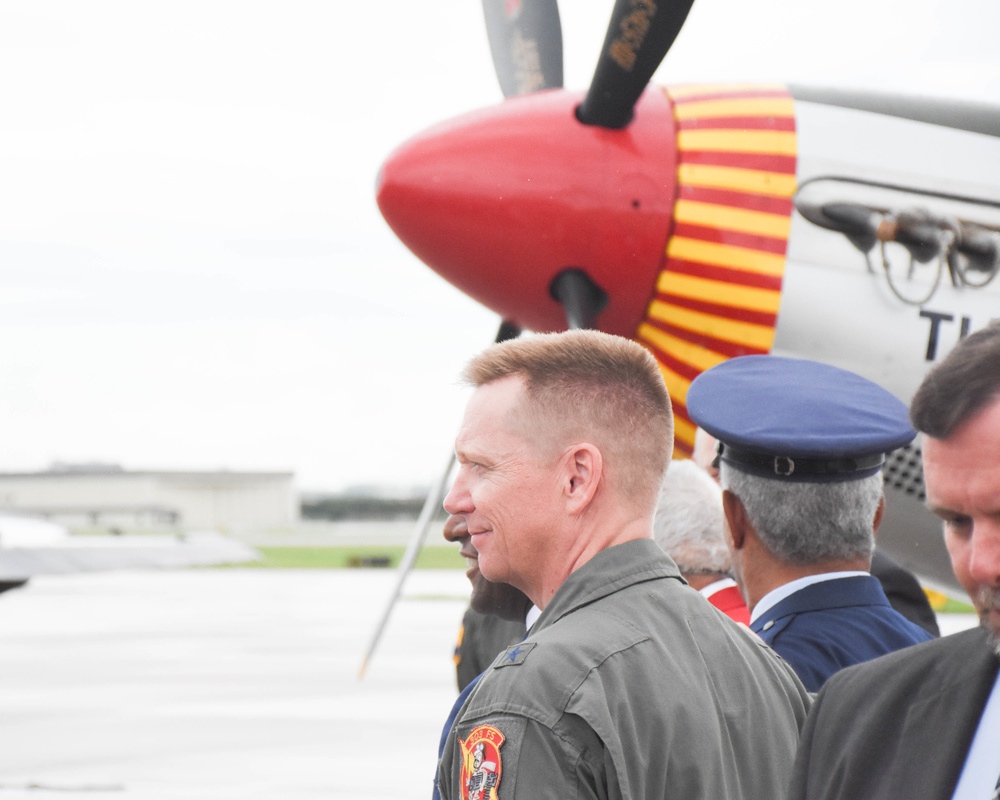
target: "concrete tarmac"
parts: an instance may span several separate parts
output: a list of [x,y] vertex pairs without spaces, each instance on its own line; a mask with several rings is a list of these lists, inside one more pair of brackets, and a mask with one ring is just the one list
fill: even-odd
[[[0,800],[85,796],[88,800],[253,799],[426,800],[429,796],[440,728],[456,694],[451,652],[470,589],[462,570],[413,572],[363,681],[357,677],[362,655],[394,583],[394,572],[382,570],[191,570],[187,571],[123,572],[34,578],[27,587],[0,595]],[[944,633],[976,622],[969,616],[941,619]]]
[[91,800],[191,798],[328,798],[385,800],[429,797],[440,728],[457,693],[451,654],[469,590],[462,570],[413,572],[363,680],[357,676],[362,656],[393,585],[395,573],[384,570],[194,570],[188,571],[124,572],[35,578],[24,588],[0,595],[0,799],[84,796]]

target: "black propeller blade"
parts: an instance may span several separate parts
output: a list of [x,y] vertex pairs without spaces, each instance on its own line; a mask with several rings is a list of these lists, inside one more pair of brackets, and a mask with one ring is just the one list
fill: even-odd
[[495,343],[501,343],[508,340],[517,338],[521,335],[522,331],[520,327],[514,323],[504,319],[501,323],[495,338]]
[[626,126],[632,119],[634,106],[678,34],[693,4],[693,0],[617,0],[609,25],[602,51],[588,93],[577,111],[577,117],[584,124],[616,129]]
[[509,97],[563,86],[563,62],[561,24],[556,0],[483,0],[483,9],[494,66],[504,96]]
[[597,316],[607,304],[608,296],[584,271],[576,268],[562,270],[550,283],[550,293],[562,306],[565,312],[569,329],[583,329],[594,328]]

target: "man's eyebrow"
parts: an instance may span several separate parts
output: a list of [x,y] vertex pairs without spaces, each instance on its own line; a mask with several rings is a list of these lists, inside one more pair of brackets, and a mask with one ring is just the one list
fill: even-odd
[[470,461],[481,462],[484,458],[484,454],[476,451],[474,447],[464,446],[460,443],[456,443],[455,454],[459,461]]

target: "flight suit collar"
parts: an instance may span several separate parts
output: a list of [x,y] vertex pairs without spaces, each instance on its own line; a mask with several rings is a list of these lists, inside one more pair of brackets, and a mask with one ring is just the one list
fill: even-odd
[[545,628],[578,608],[603,598],[631,585],[664,578],[683,579],[676,565],[652,539],[639,539],[616,545],[600,552],[570,575],[559,588],[533,627],[533,633]]

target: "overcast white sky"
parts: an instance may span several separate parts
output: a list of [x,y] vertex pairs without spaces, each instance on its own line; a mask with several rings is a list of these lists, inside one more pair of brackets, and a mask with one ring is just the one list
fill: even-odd
[[[394,146],[434,122],[501,99],[491,66],[478,1],[297,2],[12,0],[0,8],[0,470],[41,470],[54,461],[111,461],[130,468],[281,469],[294,470],[302,490],[335,490],[358,484],[426,485],[444,466],[466,396],[453,382],[464,360],[491,341],[499,320],[435,276],[397,243],[374,205],[377,168]],[[660,82],[759,79],[891,89],[1000,101],[1000,4],[993,0],[842,0],[836,2],[700,0],[657,77]],[[562,4],[567,88],[585,89],[604,34],[612,0],[573,0]]]

